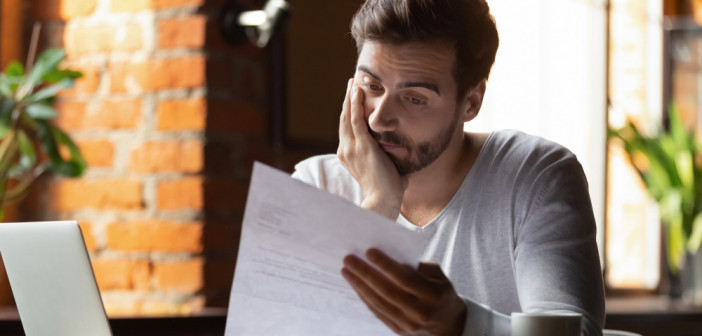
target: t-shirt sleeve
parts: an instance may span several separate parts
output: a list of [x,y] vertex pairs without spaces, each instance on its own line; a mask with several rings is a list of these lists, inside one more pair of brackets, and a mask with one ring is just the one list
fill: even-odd
[[299,164],[295,166],[295,170],[291,175],[291,177],[312,185],[316,185],[315,180],[311,171],[304,166],[300,166]]
[[596,242],[596,228],[586,179],[581,166],[573,156],[552,164],[535,179],[529,192],[530,200],[526,202],[523,220],[515,224],[514,230],[515,240],[514,260],[515,274],[521,309],[525,312],[558,311],[579,313],[583,315],[584,336],[602,336],[605,313],[604,306],[604,290],[600,262]]
[[299,180],[318,188],[325,189],[325,187],[323,184],[323,172],[324,162],[323,157],[311,157],[296,164],[295,169],[291,176],[291,177]]

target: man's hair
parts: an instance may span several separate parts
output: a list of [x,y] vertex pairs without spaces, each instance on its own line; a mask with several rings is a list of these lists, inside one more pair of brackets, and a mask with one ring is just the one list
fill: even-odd
[[353,17],[351,25],[351,32],[360,54],[364,42],[369,41],[394,44],[446,42],[453,46],[456,52],[454,78],[457,84],[457,100],[461,100],[468,90],[487,78],[494,62],[499,40],[495,23],[485,0],[367,0]]

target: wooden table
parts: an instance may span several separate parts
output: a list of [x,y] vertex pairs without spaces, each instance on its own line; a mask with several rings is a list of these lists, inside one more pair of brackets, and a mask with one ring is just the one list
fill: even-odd
[[702,307],[693,307],[686,305],[679,301],[675,301],[666,296],[647,296],[645,297],[615,298],[608,298],[606,302],[607,319],[605,325],[606,329],[616,329],[634,332],[647,336],[702,336]]
[[[606,328],[635,332],[647,336],[702,336],[702,307],[689,307],[677,301],[671,301],[667,296],[656,296],[654,297],[608,298],[606,303],[607,311]],[[110,323],[114,336],[223,336],[226,318],[226,309],[208,308],[201,313],[185,316],[130,316],[110,318]],[[18,313],[15,309],[0,308],[0,336],[24,336]]]
[[[186,316],[127,316],[110,318],[109,322],[114,336],[186,336],[224,336],[226,317],[226,309],[208,308],[201,312]],[[25,336],[22,327],[16,308],[0,308],[0,336]]]

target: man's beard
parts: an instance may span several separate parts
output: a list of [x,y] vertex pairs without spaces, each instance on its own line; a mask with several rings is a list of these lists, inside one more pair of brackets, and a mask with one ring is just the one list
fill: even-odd
[[436,160],[447,148],[455,131],[456,123],[458,120],[458,113],[455,113],[454,119],[447,128],[440,133],[433,139],[425,141],[413,146],[410,140],[395,133],[391,132],[375,132],[369,128],[368,129],[371,135],[378,141],[394,145],[400,146],[406,149],[408,153],[406,158],[401,159],[390,153],[386,153],[394,164],[400,174],[408,174],[416,172],[428,166]]

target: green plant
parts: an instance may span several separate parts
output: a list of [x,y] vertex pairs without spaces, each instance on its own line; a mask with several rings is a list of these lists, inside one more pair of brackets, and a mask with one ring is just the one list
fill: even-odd
[[0,218],[2,218],[2,204],[6,201],[16,199],[22,196],[34,180],[47,170],[65,176],[74,177],[81,176],[87,166],[78,148],[68,135],[51,121],[58,115],[52,106],[59,91],[72,87],[75,79],[83,75],[79,72],[57,68],[65,56],[63,49],[49,49],[41,54],[34,65],[25,70],[24,66],[18,62],[11,62],[0,76]]
[[631,120],[622,128],[617,130],[609,129],[609,136],[621,139],[633,165],[643,180],[649,193],[658,203],[662,220],[665,226],[667,255],[670,270],[675,274],[679,272],[686,251],[692,254],[696,253],[702,243],[702,146],[695,138],[694,132],[685,128],[677,109],[673,104],[670,109],[668,130],[659,127],[655,135],[649,136],[643,134]]

